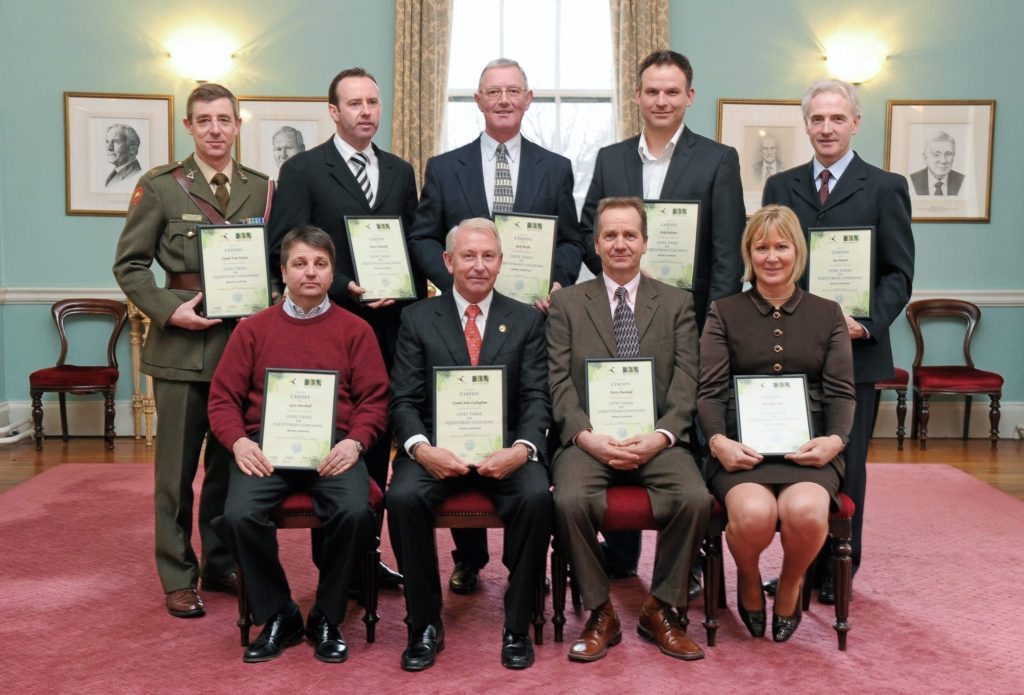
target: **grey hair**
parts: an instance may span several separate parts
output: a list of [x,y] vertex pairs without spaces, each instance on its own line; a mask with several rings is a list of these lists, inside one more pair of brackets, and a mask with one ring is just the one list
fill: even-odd
[[141,142],[136,130],[132,126],[127,124],[118,123],[110,126],[107,130],[108,134],[111,129],[119,128],[123,134],[126,144],[136,152],[138,152]]
[[284,125],[272,136],[272,140],[281,134],[291,135],[294,139],[298,147],[303,151],[305,151],[304,139],[300,130],[288,125]]
[[940,130],[935,132],[931,136],[927,138],[924,144],[924,153],[927,153],[928,145],[933,142],[949,142],[952,146],[955,154],[956,146],[956,141],[949,133]]
[[523,89],[529,90],[528,80],[525,72],[521,65],[516,61],[508,58],[498,58],[489,62],[482,71],[478,83],[478,90],[482,90],[484,76],[488,70],[496,68],[509,67],[513,67],[517,68],[523,79]]
[[446,236],[445,251],[449,255],[453,253],[456,241],[457,232],[462,229],[472,229],[491,233],[494,237],[498,246],[499,252],[501,252],[501,240],[496,227],[493,221],[487,218],[481,218],[477,217],[464,220],[450,230]]
[[850,104],[854,118],[858,118],[862,115],[858,97],[855,88],[849,82],[833,79],[815,81],[807,90],[801,102],[802,115],[805,121],[809,119],[810,103],[815,96],[822,93],[834,93],[845,97]]

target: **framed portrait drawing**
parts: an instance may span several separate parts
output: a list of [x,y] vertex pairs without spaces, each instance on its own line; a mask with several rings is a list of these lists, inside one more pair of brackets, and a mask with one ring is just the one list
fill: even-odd
[[276,181],[281,164],[292,156],[325,141],[336,132],[335,123],[329,117],[327,97],[270,97],[244,96],[238,98],[243,124],[236,141],[236,155],[239,162],[263,172]]
[[744,202],[748,217],[761,206],[761,199],[764,183],[769,176],[810,160],[814,153],[805,130],[799,100],[769,100],[719,99],[717,140],[736,149],[739,155]]
[[151,168],[171,161],[173,154],[173,96],[132,94],[64,92],[66,215],[126,216],[130,198],[140,176]]
[[888,100],[887,105],[885,169],[906,177],[911,198],[913,220],[936,222],[989,222],[994,126],[996,104],[994,100]]

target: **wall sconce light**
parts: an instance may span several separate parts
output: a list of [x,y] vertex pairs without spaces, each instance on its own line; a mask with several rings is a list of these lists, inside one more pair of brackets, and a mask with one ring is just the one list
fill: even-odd
[[200,82],[205,82],[219,80],[231,71],[235,43],[233,38],[216,28],[192,26],[181,29],[167,40],[170,60],[175,70],[180,76]]
[[867,34],[839,34],[825,41],[825,59],[829,72],[839,79],[855,84],[866,82],[878,75],[883,68],[887,57],[887,48],[877,37]]

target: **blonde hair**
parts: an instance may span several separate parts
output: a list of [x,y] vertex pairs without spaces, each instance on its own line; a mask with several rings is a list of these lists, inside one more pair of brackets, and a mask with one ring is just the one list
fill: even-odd
[[745,228],[741,241],[741,254],[744,265],[744,274],[742,280],[756,285],[751,258],[751,247],[774,231],[783,239],[792,243],[795,253],[795,258],[790,282],[797,283],[805,271],[808,253],[807,244],[798,218],[790,208],[779,205],[768,205],[760,209],[752,215]]

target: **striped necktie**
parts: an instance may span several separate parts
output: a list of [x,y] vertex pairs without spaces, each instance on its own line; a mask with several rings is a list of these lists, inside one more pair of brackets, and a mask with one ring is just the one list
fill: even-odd
[[350,159],[356,170],[355,172],[357,181],[367,199],[369,205],[372,206],[374,197],[366,169],[369,163],[368,157],[362,152],[356,152]]
[[510,169],[507,157],[507,149],[504,143],[498,145],[496,153],[495,180],[492,213],[512,212],[514,197]]
[[615,295],[617,303],[613,318],[613,331],[619,357],[637,357],[639,353],[639,344],[638,331],[634,314],[628,305],[626,288],[621,286],[616,289]]

